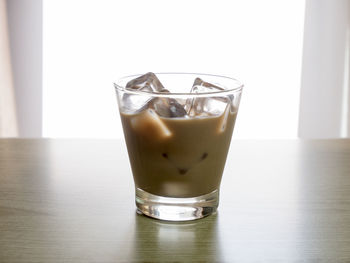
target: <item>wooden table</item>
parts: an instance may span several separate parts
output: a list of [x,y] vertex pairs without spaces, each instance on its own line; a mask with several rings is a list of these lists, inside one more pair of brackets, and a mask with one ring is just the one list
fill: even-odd
[[124,142],[116,140],[52,140],[0,139],[0,262],[350,262],[350,140],[317,140],[311,141],[289,140],[256,141],[236,140],[232,142],[222,183],[219,212],[215,215],[200,220],[187,223],[169,223],[146,218],[135,213],[133,182]]

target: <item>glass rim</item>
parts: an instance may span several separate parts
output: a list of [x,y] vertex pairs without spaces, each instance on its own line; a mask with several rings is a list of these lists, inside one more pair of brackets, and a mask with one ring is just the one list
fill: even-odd
[[241,92],[244,86],[240,81],[234,78],[221,75],[201,73],[174,72],[157,72],[153,74],[160,75],[193,75],[199,77],[203,77],[207,76],[224,79],[231,81],[235,83],[235,87],[231,88],[226,88],[223,90],[208,92],[195,93],[187,92],[179,92],[169,93],[159,92],[155,92],[136,90],[126,89],[125,85],[121,85],[119,84],[129,78],[137,78],[143,74],[136,74],[125,76],[119,79],[113,83],[116,90],[133,94],[152,96],[159,97],[181,97],[185,96],[190,97],[206,97],[214,95],[217,96],[223,96],[234,93]]

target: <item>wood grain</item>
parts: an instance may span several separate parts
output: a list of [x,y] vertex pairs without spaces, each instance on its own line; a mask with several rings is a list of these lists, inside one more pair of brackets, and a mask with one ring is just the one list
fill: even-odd
[[302,141],[298,140],[242,141],[233,140],[227,162],[221,189],[219,213],[207,218],[187,223],[166,223],[135,214],[133,182],[125,147],[123,141],[103,140],[52,140],[0,139],[0,262],[350,262],[350,140],[322,140]]

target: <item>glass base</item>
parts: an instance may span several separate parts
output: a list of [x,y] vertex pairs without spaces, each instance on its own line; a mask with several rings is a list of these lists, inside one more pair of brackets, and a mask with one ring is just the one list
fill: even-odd
[[218,206],[219,200],[219,192],[220,191],[216,190],[208,194],[196,197],[184,198],[177,198],[165,197],[151,194],[140,189],[136,187],[136,200],[137,212],[156,219],[171,221],[187,221],[192,220],[199,219],[212,214],[216,212]]

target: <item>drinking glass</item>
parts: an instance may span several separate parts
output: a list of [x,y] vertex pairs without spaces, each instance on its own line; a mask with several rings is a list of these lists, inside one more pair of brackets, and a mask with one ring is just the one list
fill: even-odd
[[[219,202],[219,193],[221,180],[238,111],[243,86],[238,80],[228,77],[205,74],[179,73],[157,73],[156,75],[166,89],[165,91],[140,90],[125,88],[128,82],[140,76],[135,75],[122,78],[115,83],[118,104],[131,167],[135,185],[135,199],[138,212],[147,216],[163,220],[182,221],[198,219],[216,212]],[[203,81],[191,90],[194,79]],[[164,112],[173,112],[172,117]],[[182,112],[178,117],[176,112]]]

